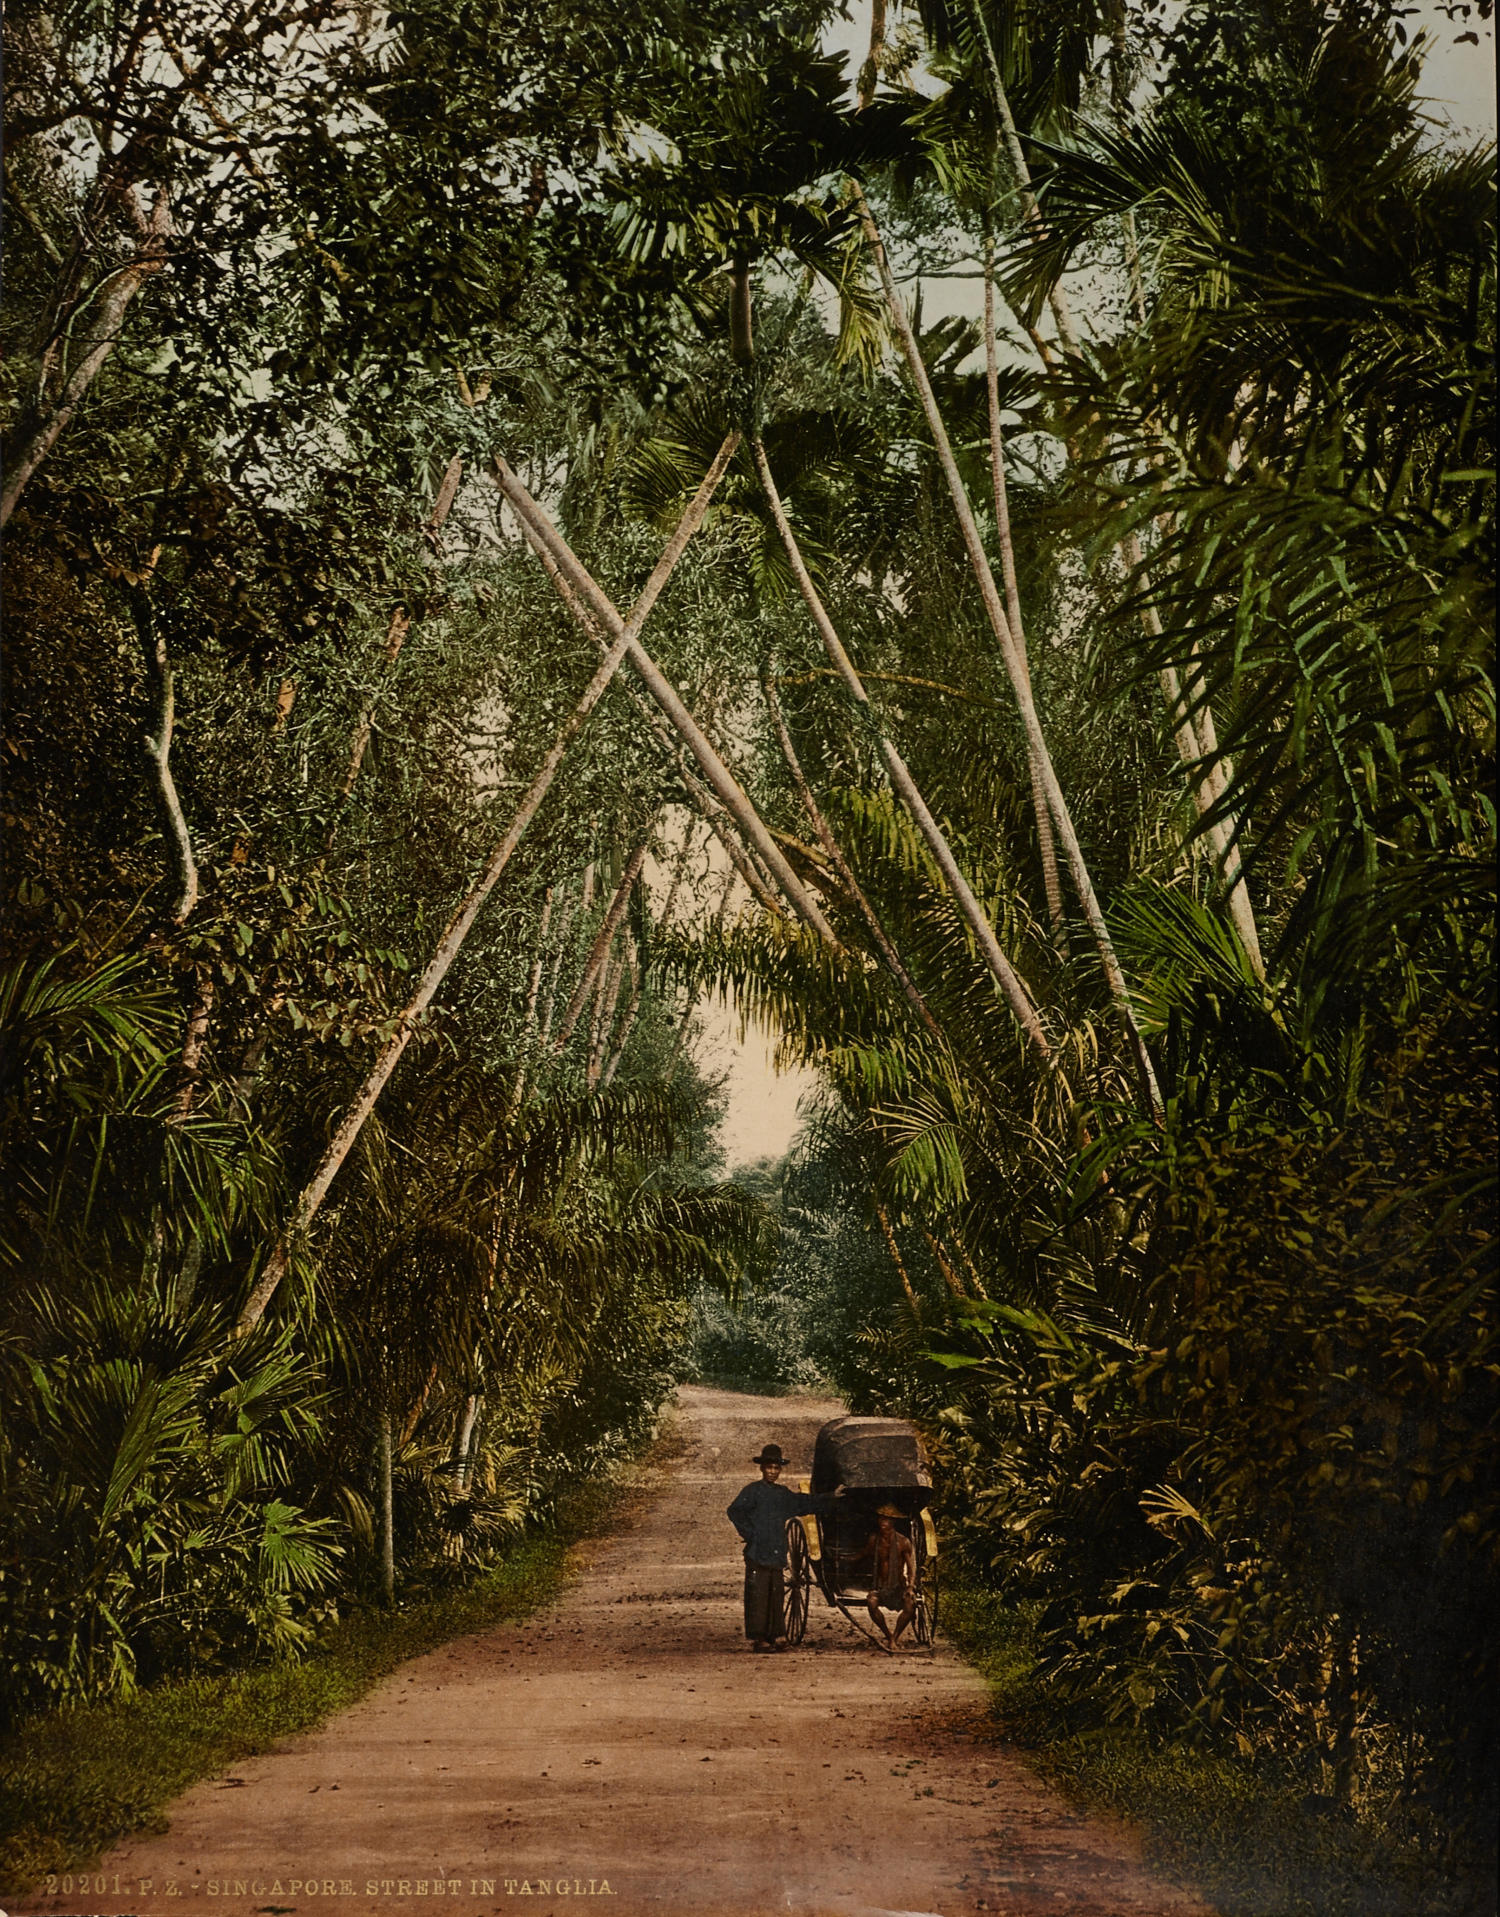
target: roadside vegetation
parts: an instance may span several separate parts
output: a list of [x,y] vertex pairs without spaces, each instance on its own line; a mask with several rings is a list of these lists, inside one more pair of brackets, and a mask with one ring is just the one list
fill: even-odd
[[[1294,1781],[1333,1821],[1415,1845],[1460,1899],[1494,1867],[1497,1371],[1494,1252],[1493,149],[1451,139],[1423,109],[1424,44],[1390,0],[877,7],[858,71],[825,50],[830,8],[663,1],[601,28],[553,0],[516,5],[48,5],[7,10],[4,967],[1,980],[0,1671],[11,1725],[308,1654],[350,1605],[468,1581],[640,1438],[682,1367],[836,1386],[925,1424],[968,1575],[1027,1620],[1030,1684],[1054,1720]],[[693,1007],[715,990],[767,1021],[825,1088],[801,1144],[777,1171],[725,1180],[714,1141],[718,1094],[692,1060]]]
[[996,1733],[1076,1803],[1126,1820],[1141,1833],[1146,1859],[1197,1890],[1224,1917],[1411,1917],[1411,1913],[1481,1913],[1486,1887],[1471,1874],[1454,1873],[1438,1847],[1422,1840],[1397,1803],[1381,1806],[1382,1815],[1352,1816],[1310,1785],[1306,1767],[1275,1756],[1248,1759],[1237,1750],[1153,1735],[1138,1724],[1102,1721],[1098,1712],[1059,1712],[1037,1665],[1035,1608],[1008,1601],[987,1584],[961,1575],[945,1584],[943,1629],[982,1672],[990,1686]]
[[44,1884],[47,1877],[85,1868],[115,1842],[143,1829],[164,1828],[163,1808],[188,1787],[317,1724],[357,1701],[397,1665],[454,1638],[524,1618],[553,1600],[567,1576],[569,1548],[617,1518],[631,1491],[628,1474],[580,1487],[563,1498],[557,1517],[463,1583],[417,1592],[394,1611],[366,1604],[328,1627],[308,1655],[203,1676],[171,1678],[127,1698],[84,1704],[32,1719],[9,1738],[0,1764],[0,1879],[13,1893]]

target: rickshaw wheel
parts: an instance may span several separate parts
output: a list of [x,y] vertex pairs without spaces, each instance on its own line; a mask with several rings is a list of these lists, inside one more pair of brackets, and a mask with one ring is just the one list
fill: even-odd
[[799,1520],[791,1519],[787,1526],[789,1557],[786,1594],[786,1628],[788,1641],[796,1645],[803,1641],[808,1617],[812,1577],[810,1560],[805,1533]]
[[912,1521],[911,1529],[916,1557],[916,1580],[917,1602],[912,1626],[917,1643],[932,1644],[936,1631],[938,1610],[938,1574],[936,1561],[927,1555],[925,1528],[919,1516]]
[[913,1626],[917,1641],[923,1644],[932,1644],[936,1633],[938,1612],[938,1576],[935,1563],[929,1561],[923,1572]]

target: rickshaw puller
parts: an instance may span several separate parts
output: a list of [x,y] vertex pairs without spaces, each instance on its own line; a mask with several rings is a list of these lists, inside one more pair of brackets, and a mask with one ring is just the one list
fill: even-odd
[[785,1461],[779,1445],[768,1443],[751,1462],[760,1467],[760,1479],[745,1486],[728,1508],[727,1515],[744,1542],[745,1582],[744,1592],[745,1634],[755,1652],[785,1651],[784,1574],[787,1561],[786,1525],[789,1519],[807,1514],[825,1514],[833,1509],[840,1492],[817,1494],[796,1492],[778,1482]]

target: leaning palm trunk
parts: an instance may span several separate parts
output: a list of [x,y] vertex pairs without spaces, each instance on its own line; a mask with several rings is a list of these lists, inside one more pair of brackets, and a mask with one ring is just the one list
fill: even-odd
[[[632,633],[624,639],[630,664],[671,726],[695,757],[707,782],[747,842],[769,870],[805,924],[835,948],[838,942],[820,909],[785,858],[748,797],[702,731],[676,691]],[[503,458],[496,456],[498,482],[533,543],[549,552],[564,577],[598,622],[619,641],[626,631],[619,613],[539,508]],[[736,432],[725,443],[731,454],[740,437]]]
[[560,1055],[566,1047],[590,994],[606,964],[615,935],[628,909],[630,899],[650,848],[651,836],[649,830],[642,837],[631,854],[586,960],[583,972],[566,1007],[556,1035],[550,1043],[553,1055]]
[[[1191,723],[1186,733],[1180,722],[1181,701],[1165,673],[1163,685],[1176,742],[1201,816],[1221,803],[1226,784],[1215,741],[1211,758],[1202,739],[1214,737],[1212,710],[1204,701],[1199,729],[1202,752],[1188,752],[1187,741],[1193,737]],[[975,14],[1000,125],[1002,142],[1015,177],[1025,220],[1037,232],[1045,225],[995,52],[981,14]],[[1226,881],[1231,918],[1258,977],[1265,976],[1253,910],[1237,857],[1230,871],[1235,827],[1225,818],[1208,831]],[[1071,356],[1080,356],[1080,345],[1063,289],[1059,283],[1048,295],[1062,345]],[[1127,254],[1138,315],[1144,320],[1144,301],[1139,281],[1139,258],[1132,224],[1127,227]],[[1127,572],[1140,572],[1140,546],[1133,538],[1119,547]],[[1163,630],[1149,598],[1140,613],[1148,638],[1158,638]],[[1119,44],[1116,38],[1112,60],[1112,79],[1117,113],[1124,106],[1119,91]],[[992,288],[987,257],[985,279],[987,312],[991,310]],[[888,280],[883,248],[876,244],[884,278]],[[1047,352],[1038,338],[1044,361]]]
[[[723,849],[733,869],[764,910],[773,917],[785,917],[783,906],[775,893],[774,884],[740,840],[727,813],[689,769],[686,752],[660,713],[637,687],[626,688],[648,730],[677,773],[686,796]],[[533,547],[560,600],[585,635],[603,653],[608,647],[600,628],[546,547]]]
[[[1022,665],[1029,679],[1029,662],[1022,618],[1011,528],[999,401],[993,282],[993,238],[986,221],[984,291],[984,322],[989,438],[997,539],[1006,597],[1006,609]],[[1052,825],[1039,766],[1028,744],[1028,763],[1045,897],[1054,934],[1060,938],[1064,930],[1063,898]]]
[[[893,743],[877,731],[877,742],[893,787],[912,816],[978,946],[981,955],[1031,1045],[1044,1060],[1052,1051],[1029,993],[1008,960],[906,764]],[[804,562],[778,492],[762,443],[756,440],[752,448],[756,468],[797,584],[816,626],[830,661],[858,705],[869,710],[869,696],[834,628]]]
[[479,879],[450,918],[431,961],[302,1193],[241,1313],[236,1330],[243,1336],[258,1322],[288,1269],[292,1243],[310,1224],[414,1033],[416,1021],[432,1002],[474,922],[550,788],[568,748],[628,655],[630,646],[704,516],[738,442],[733,437],[724,444],[626,621],[621,622],[618,636],[555,739],[511,823]]
[[896,1269],[909,1305],[916,1312],[919,1308],[918,1299],[903,1260],[885,1208],[877,1198],[875,1208],[880,1228],[889,1254]]
[[1148,1105],[1154,1114],[1161,1112],[1161,1094],[1124,977],[1039,720],[1029,682],[986,555],[969,498],[878,229],[861,189],[856,188],[857,205],[878,267],[890,316],[939,458],[972,569],[1020,711],[1026,735],[1084,914],[1095,940],[1108,988],[1121,1010]]

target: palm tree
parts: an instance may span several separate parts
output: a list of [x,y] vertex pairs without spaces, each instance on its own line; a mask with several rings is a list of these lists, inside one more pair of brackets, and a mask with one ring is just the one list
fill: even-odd
[[[1233,138],[1192,97],[1172,96],[1146,122],[1094,132],[1051,155],[1047,231],[1009,269],[1013,298],[1034,299],[1079,244],[1126,208],[1151,216],[1158,260],[1155,312],[1138,336],[1069,375],[1074,396],[1123,442],[1150,449],[1140,486],[1107,508],[1137,555],[1135,602],[1160,607],[1128,669],[1165,675],[1178,690],[1179,723],[1215,775],[1205,821],[1232,836],[1246,868],[1268,872],[1289,856],[1304,876],[1280,944],[1309,982],[1355,969],[1371,981],[1383,971],[1392,926],[1424,898],[1429,911],[1471,890],[1484,829],[1463,801],[1474,698],[1488,678],[1481,606],[1489,585],[1471,557],[1494,500],[1484,480],[1443,476],[1481,468],[1489,441],[1488,368],[1477,322],[1494,270],[1481,242],[1494,217],[1484,154],[1429,152],[1421,144],[1409,62],[1335,37],[1325,44],[1271,45],[1213,66]],[[1261,102],[1284,98],[1294,135],[1272,139]],[[1424,717],[1437,706],[1454,716],[1439,744]]]
[[[987,8],[986,0],[967,0],[957,8],[929,0],[919,7],[926,32],[951,82],[951,95],[931,115],[934,133],[949,142],[978,138],[986,153],[984,208],[987,359],[993,356],[992,204],[996,174],[1008,177],[1021,211],[1022,248],[1046,251],[1053,243],[1012,111],[1010,75],[1026,97],[1033,150],[1039,134],[1066,128],[1075,117],[1093,43],[1105,20],[1091,4],[1064,10],[1051,35],[1034,38],[1012,10]],[[1224,783],[1211,703],[1199,689],[1185,699],[1176,668],[1163,667],[1160,677],[1174,736],[1202,824],[1223,873],[1229,912],[1256,968],[1262,966],[1258,931],[1237,849],[1238,823],[1223,804]],[[991,402],[991,447],[997,522],[1007,589],[1006,613],[1013,632],[1021,633],[1019,596],[1010,592],[1015,567],[1008,555],[1007,505],[998,407]],[[1069,366],[1080,364],[1083,352],[1059,271],[1048,278],[1044,289]],[[1120,37],[1123,31],[1123,8],[1110,19],[1112,89],[1117,114],[1123,115]],[[1122,210],[1137,307],[1142,300],[1132,210]],[[1148,585],[1137,542],[1128,534],[1118,548],[1125,570]],[[1046,365],[1053,359],[1034,327],[1038,296],[1017,303]],[[1160,634],[1159,612],[1147,588],[1138,605],[1148,638]],[[1033,755],[1033,776],[1044,785],[1043,769]],[[1023,636],[1016,648],[1023,671],[1026,662]],[[1101,947],[1107,973],[1112,962]]]
[[[789,46],[765,70],[738,77],[729,87],[729,106],[706,150],[695,144],[668,184],[656,185],[649,173],[633,180],[623,242],[636,258],[692,241],[709,270],[723,260],[731,275],[729,322],[731,358],[751,375],[756,370],[751,269],[758,258],[787,255],[827,278],[841,292],[846,347],[867,323],[868,300],[851,268],[852,220],[839,195],[810,196],[808,184],[892,143],[892,130],[876,116],[852,123],[839,109],[843,78],[836,63]],[[1030,994],[1003,949],[896,745],[882,734],[879,748],[892,783],[912,813],[1005,999],[1039,1057],[1048,1058],[1050,1046]],[[835,668],[859,706],[869,709],[868,695],[820,600],[788,520],[757,428],[751,455],[794,579]]]

